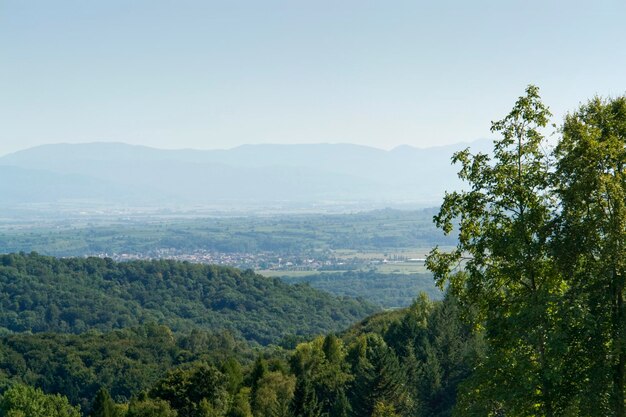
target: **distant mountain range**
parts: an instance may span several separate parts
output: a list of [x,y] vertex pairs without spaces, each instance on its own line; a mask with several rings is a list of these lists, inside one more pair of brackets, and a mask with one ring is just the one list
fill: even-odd
[[487,151],[491,142],[482,140],[477,142],[421,149],[408,146],[401,146],[389,151],[364,146],[345,144],[278,145],[246,145],[227,150],[164,150],[117,143],[56,144],[39,146],[0,157],[0,204],[87,202],[167,206],[265,203],[374,202],[378,203],[407,202],[426,205],[438,203],[445,191],[458,188],[457,169],[449,163],[453,152],[470,146],[473,151]]

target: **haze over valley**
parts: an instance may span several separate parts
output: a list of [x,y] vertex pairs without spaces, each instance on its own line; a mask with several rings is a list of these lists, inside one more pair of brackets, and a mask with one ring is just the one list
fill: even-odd
[[626,24],[626,1],[573,2],[543,1],[449,1],[131,0],[0,0],[0,417],[626,417]]
[[469,146],[476,151],[488,150],[489,140],[422,149],[402,145],[389,151],[363,146],[344,144],[284,145],[246,145],[227,150],[202,151],[196,150],[164,150],[118,143],[63,144],[39,146],[0,157],[0,206],[7,208],[57,207],[65,209],[75,207],[86,211],[140,208],[144,210],[166,209],[186,211],[203,208],[208,211],[274,208],[279,211],[296,208],[313,211],[394,207],[431,207],[437,205],[447,188],[459,184],[455,170],[450,163],[451,153]]

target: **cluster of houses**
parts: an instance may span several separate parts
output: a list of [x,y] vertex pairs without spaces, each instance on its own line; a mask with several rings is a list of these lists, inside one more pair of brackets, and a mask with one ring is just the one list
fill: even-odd
[[290,255],[267,252],[252,253],[240,252],[221,252],[202,250],[197,250],[190,252],[184,252],[178,249],[168,248],[163,248],[144,253],[100,253],[95,256],[111,258],[116,261],[124,261],[162,259],[168,259],[187,262],[230,266],[244,269],[286,271],[311,271],[359,269],[364,267],[390,263],[423,262],[421,258],[409,258],[394,256],[378,258],[341,258],[335,257],[329,252],[323,252],[312,254]]

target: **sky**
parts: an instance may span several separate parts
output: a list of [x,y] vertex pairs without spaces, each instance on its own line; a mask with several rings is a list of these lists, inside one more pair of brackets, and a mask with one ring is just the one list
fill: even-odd
[[539,85],[544,101],[555,113],[555,122],[594,95],[611,96],[626,94],[626,1],[446,0],[435,1],[305,0],[204,1],[177,0],[0,0],[0,155],[41,144],[112,141],[166,148],[217,149],[257,143],[353,143],[387,149],[403,144],[428,147],[490,137],[490,122],[504,117],[528,84]]

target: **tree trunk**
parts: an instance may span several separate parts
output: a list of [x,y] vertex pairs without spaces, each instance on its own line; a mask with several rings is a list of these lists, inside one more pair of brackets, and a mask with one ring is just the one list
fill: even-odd
[[618,359],[614,366],[614,375],[613,379],[614,385],[615,417],[626,417],[624,401],[624,390],[626,363],[626,353],[624,352],[623,339],[624,304],[623,293],[621,286],[616,286],[617,288],[616,301],[616,324],[615,322],[616,329],[615,340]]

